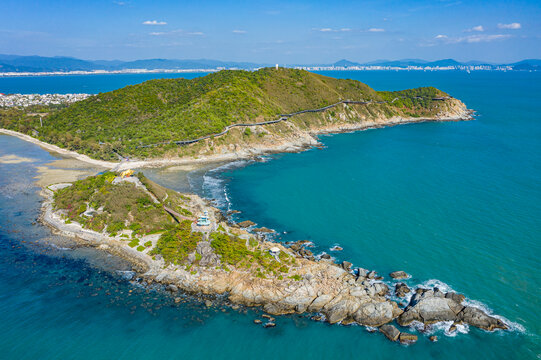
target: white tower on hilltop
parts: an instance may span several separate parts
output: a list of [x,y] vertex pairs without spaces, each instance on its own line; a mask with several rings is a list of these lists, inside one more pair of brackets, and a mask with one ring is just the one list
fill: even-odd
[[277,63],[275,66],[276,70],[278,70],[279,66]]

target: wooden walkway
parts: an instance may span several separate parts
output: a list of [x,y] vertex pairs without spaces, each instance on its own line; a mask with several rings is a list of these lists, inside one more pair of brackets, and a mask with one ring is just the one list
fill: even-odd
[[181,223],[179,219],[185,220],[188,220],[193,221],[194,219],[180,214],[177,212],[169,208],[164,205],[163,208],[166,212],[167,212],[174,218],[177,223]]
[[[280,114],[278,119],[268,121],[253,123],[245,123],[233,124],[226,126],[222,132],[204,136],[194,139],[189,140],[167,141],[151,144],[138,146],[135,148],[146,148],[169,144],[186,145],[198,142],[206,139],[218,137],[226,134],[231,129],[235,127],[249,127],[266,125],[278,123],[287,120],[291,117],[306,113],[311,113],[322,112],[342,104],[366,105],[375,104],[393,103],[395,101],[399,99],[397,97],[391,101],[363,101],[343,100],[333,104],[320,108],[303,110],[287,114]],[[452,97],[438,97],[436,98],[431,98],[431,100],[442,101]],[[417,99],[422,99],[423,97],[418,96]]]

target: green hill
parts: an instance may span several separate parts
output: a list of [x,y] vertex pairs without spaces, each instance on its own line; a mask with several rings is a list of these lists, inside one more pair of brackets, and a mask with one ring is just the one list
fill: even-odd
[[[147,157],[163,155],[173,145],[145,149],[140,146],[174,140],[186,140],[221,132],[227,125],[278,119],[279,114],[323,107],[341,100],[372,101],[389,101],[389,104],[371,105],[388,116],[398,115],[417,116],[434,115],[438,108],[432,98],[447,95],[434,88],[422,88],[397,92],[377,92],[359,81],[332,78],[300,70],[267,68],[256,71],[222,71],[190,80],[180,78],[152,80],[106,93],[102,93],[59,110],[49,109],[49,114],[43,119],[44,127],[39,127],[39,117],[31,117],[21,110],[5,109],[0,112],[0,127],[36,135],[34,129],[39,131],[38,139],[100,159],[117,160],[114,150],[124,156]],[[310,116],[303,116],[305,123],[310,121]],[[397,96],[397,101],[390,103]]]

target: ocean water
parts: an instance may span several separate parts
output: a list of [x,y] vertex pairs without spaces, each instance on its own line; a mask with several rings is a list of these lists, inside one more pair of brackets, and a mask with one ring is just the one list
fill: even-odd
[[[88,249],[75,248],[68,242],[59,248],[46,244],[52,233],[34,222],[38,214],[39,196],[32,182],[36,167],[55,158],[34,145],[6,136],[0,136],[0,155],[13,154],[35,159],[28,163],[0,165],[0,304],[2,311],[0,350],[3,358],[94,358],[174,358],[263,358],[312,359],[361,357],[379,359],[533,359],[541,357],[540,293],[541,219],[541,162],[540,149],[541,123],[541,73],[508,72],[330,72],[325,75],[358,79],[379,90],[432,85],[450,93],[477,111],[476,120],[465,122],[423,123],[320,137],[325,149],[267,157],[264,162],[240,162],[198,172],[147,170],[148,175],[166,185],[186,191],[185,179],[189,179],[192,190],[214,199],[219,206],[243,211],[236,219],[249,219],[278,231],[278,241],[309,239],[315,243],[315,252],[328,252],[339,260],[347,260],[385,275],[392,270],[405,270],[413,276],[407,283],[450,288],[465,294],[475,304],[503,317],[513,330],[490,333],[470,327],[453,336],[446,335],[443,326],[431,330],[440,340],[433,344],[421,333],[417,344],[406,346],[395,344],[358,326],[332,326],[311,321],[303,316],[279,317],[275,329],[264,329],[251,323],[259,310],[208,309],[192,298],[176,306],[170,296],[158,291],[149,292],[130,283],[118,270],[130,270],[119,260]],[[90,80],[81,77],[73,83],[66,77],[41,78],[40,91],[29,91],[27,82],[10,82],[11,92],[56,92],[48,89],[63,89],[67,92],[84,92],[77,87]],[[106,91],[123,82],[113,76],[90,92]],[[337,243],[345,249],[339,253],[328,250]],[[0,89],[8,85],[0,78]]]

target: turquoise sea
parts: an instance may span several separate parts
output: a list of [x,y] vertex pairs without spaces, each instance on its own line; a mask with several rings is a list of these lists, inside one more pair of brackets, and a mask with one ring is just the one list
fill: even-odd
[[[70,243],[53,247],[42,242],[52,237],[49,230],[34,222],[38,214],[39,196],[31,178],[36,174],[35,166],[54,160],[54,156],[35,146],[7,136],[0,136],[0,156],[11,154],[32,158],[35,162],[0,165],[0,295],[0,358],[13,359],[174,359],[198,358],[322,359],[335,358],[402,359],[541,359],[541,142],[541,73],[520,72],[330,72],[325,75],[358,79],[379,90],[433,85],[460,99],[477,112],[476,120],[465,122],[423,123],[320,137],[325,149],[266,157],[264,162],[238,162],[210,170],[187,173],[178,171],[146,170],[149,176],[166,185],[185,191],[185,179],[189,178],[191,189],[212,199],[224,209],[239,209],[238,219],[249,219],[278,231],[280,241],[308,239],[315,243],[315,252],[324,252],[385,275],[393,270],[404,270],[413,275],[407,283],[451,288],[466,295],[474,303],[505,318],[513,330],[488,333],[471,327],[454,336],[446,336],[442,328],[434,330],[440,341],[432,343],[422,334],[417,344],[408,346],[396,344],[359,326],[332,326],[311,321],[305,316],[279,317],[275,329],[264,329],[251,323],[259,310],[208,309],[191,297],[178,306],[169,295],[136,287],[126,280],[127,263],[88,249],[69,250]],[[0,92],[93,92],[106,91],[148,79],[139,75],[44,77],[0,79]],[[345,250],[330,253],[329,248],[337,243]]]

